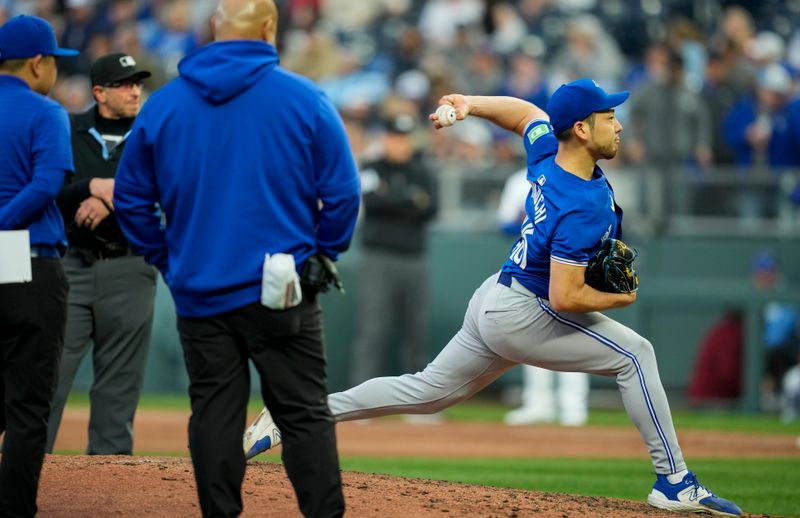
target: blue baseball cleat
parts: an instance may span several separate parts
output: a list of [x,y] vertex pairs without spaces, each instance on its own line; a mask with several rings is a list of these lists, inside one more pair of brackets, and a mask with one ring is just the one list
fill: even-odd
[[658,475],[652,490],[647,499],[648,503],[655,507],[671,511],[682,512],[707,513],[724,516],[739,516],[743,513],[740,508],[732,502],[717,496],[699,483],[693,472],[689,471],[679,483],[673,485],[669,482],[666,475]]
[[243,446],[246,459],[250,459],[261,453],[278,445],[281,441],[281,433],[275,424],[271,416],[266,407],[265,407],[254,421],[245,432],[243,438]]

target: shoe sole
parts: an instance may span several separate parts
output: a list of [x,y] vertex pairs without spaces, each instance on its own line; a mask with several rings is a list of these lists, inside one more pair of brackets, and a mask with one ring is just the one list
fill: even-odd
[[719,516],[737,517],[741,515],[738,515],[724,512],[712,509],[704,506],[693,505],[666,499],[664,496],[649,494],[647,500],[648,504],[654,507],[674,512],[685,512],[711,514]]
[[274,423],[270,415],[264,410],[259,415],[256,420],[246,431],[243,438],[243,447],[247,461],[257,455],[280,444],[281,440],[281,432]]

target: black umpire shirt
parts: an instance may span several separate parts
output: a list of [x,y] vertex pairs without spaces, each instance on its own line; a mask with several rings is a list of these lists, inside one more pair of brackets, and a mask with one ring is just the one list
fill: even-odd
[[[422,254],[426,247],[425,231],[427,223],[434,217],[438,210],[437,195],[432,176],[427,166],[418,153],[410,161],[403,163],[394,163],[384,159],[367,164],[362,169],[362,174],[375,174],[382,187],[378,189],[365,193],[363,198],[365,215],[362,234],[362,243],[368,248],[392,253],[411,254]],[[430,198],[430,203],[422,208],[413,202],[414,190],[426,193]]]
[[56,200],[63,217],[69,245],[83,251],[98,252],[127,250],[128,244],[117,223],[113,212],[92,231],[87,227],[79,227],[74,221],[75,215],[82,201],[91,196],[89,183],[92,178],[113,178],[129,132],[134,121],[134,118],[112,120],[101,117],[96,106],[84,113],[70,116],[71,138],[75,168],[75,174],[69,183],[65,183]]

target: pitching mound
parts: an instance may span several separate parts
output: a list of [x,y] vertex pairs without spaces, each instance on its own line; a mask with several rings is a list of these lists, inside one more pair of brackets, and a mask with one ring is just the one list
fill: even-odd
[[[46,456],[39,492],[40,518],[129,517],[178,518],[200,516],[192,467],[188,457],[153,457],[158,452],[186,453],[188,412],[150,411],[137,413],[135,452],[143,457]],[[621,458],[648,458],[635,428],[596,427],[573,429],[554,426],[508,427],[492,423],[444,423],[433,426],[412,426],[397,420],[377,420],[366,424],[340,423],[337,428],[339,455],[471,458],[475,457],[532,458],[547,456]],[[566,517],[607,516],[617,517],[678,516],[653,509],[644,502],[565,495],[347,472],[343,476],[348,513],[352,517]],[[686,431],[679,435],[687,456],[722,457],[739,456],[794,457],[800,455],[793,437],[698,431]],[[243,490],[246,517],[300,517],[294,494],[281,466],[259,461],[249,463]],[[79,451],[85,447],[88,411],[67,409],[55,448]],[[278,458],[277,450],[268,454]]]
[[[159,457],[100,457],[47,455],[43,469],[39,497],[39,518],[127,516],[162,518],[192,517],[200,515],[190,459]],[[675,518],[675,514],[661,512],[641,502],[494,488],[425,480],[346,472],[343,476],[348,515],[360,517],[426,517],[430,516],[487,517],[518,517],[527,516],[548,517],[611,516],[623,518],[647,516]],[[292,488],[281,466],[262,462],[252,462],[248,467],[243,490],[245,509],[243,516],[279,516],[283,518],[300,516]]]

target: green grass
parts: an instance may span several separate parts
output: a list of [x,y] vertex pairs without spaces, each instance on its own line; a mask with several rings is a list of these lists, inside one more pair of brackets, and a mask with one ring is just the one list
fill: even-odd
[[[644,501],[654,481],[649,461],[631,460],[574,459],[449,459],[423,458],[376,458],[346,457],[341,460],[342,468],[346,470],[492,486],[593,496],[602,496],[632,500]],[[737,503],[745,512],[784,516],[800,516],[800,459],[693,459],[691,467],[698,475],[700,481],[716,493]]]
[[[703,411],[673,411],[673,421],[678,431],[686,429],[732,431],[748,433],[758,433],[794,435],[800,435],[800,420],[789,424],[781,423],[777,416],[762,414],[751,414],[735,412]],[[449,408],[446,412],[447,418],[456,421],[489,422],[501,422],[503,416],[510,408],[495,403],[469,402]],[[622,410],[592,409],[589,414],[589,425],[632,427],[632,423],[627,414]]]
[[[521,459],[460,459],[343,457],[341,463],[345,470],[484,485],[593,496],[602,496],[644,501],[653,482],[652,467],[648,460],[549,458]],[[736,502],[748,513],[800,517],[800,458],[782,459],[693,459],[691,465],[703,483],[722,496]],[[775,416],[747,414],[732,412],[680,411],[673,414],[677,431],[688,429],[730,431],[757,434],[778,434],[800,436],[800,423],[782,424]],[[499,422],[510,407],[478,400],[455,406],[446,412],[449,420],[458,421]],[[141,399],[140,410],[155,409],[189,411],[189,401],[186,395],[159,395],[147,394]],[[590,426],[617,426],[629,428],[633,426],[623,410],[594,410],[590,412]],[[69,400],[69,405],[88,406],[88,395],[75,393]],[[249,405],[249,411],[252,415],[261,408],[258,396],[252,396]],[[267,456],[268,462],[280,462],[276,457]],[[175,452],[164,452],[165,456],[175,456]]]
[[[171,393],[161,394],[148,393],[142,395],[138,407],[139,410],[169,410],[190,411],[190,403],[188,395]],[[89,397],[88,392],[72,392],[68,398],[67,404],[71,407],[76,408],[89,408]],[[254,414],[260,411],[264,404],[257,395],[251,395],[248,406],[248,412]]]
[[[745,433],[768,434],[800,435],[800,421],[788,424],[781,423],[779,419],[773,415],[715,411],[701,411],[673,411],[673,420],[677,430],[709,430],[732,431]],[[447,420],[471,422],[501,422],[504,414],[511,409],[507,406],[492,402],[479,401],[466,402],[446,410]],[[140,400],[139,410],[175,410],[188,411],[190,407],[188,396],[181,394],[144,394]],[[589,425],[632,427],[632,423],[624,410],[591,409],[589,419]],[[69,396],[68,405],[75,407],[89,407],[88,393],[74,393]],[[250,399],[247,411],[251,414],[257,413],[262,407],[259,397],[254,395]]]

